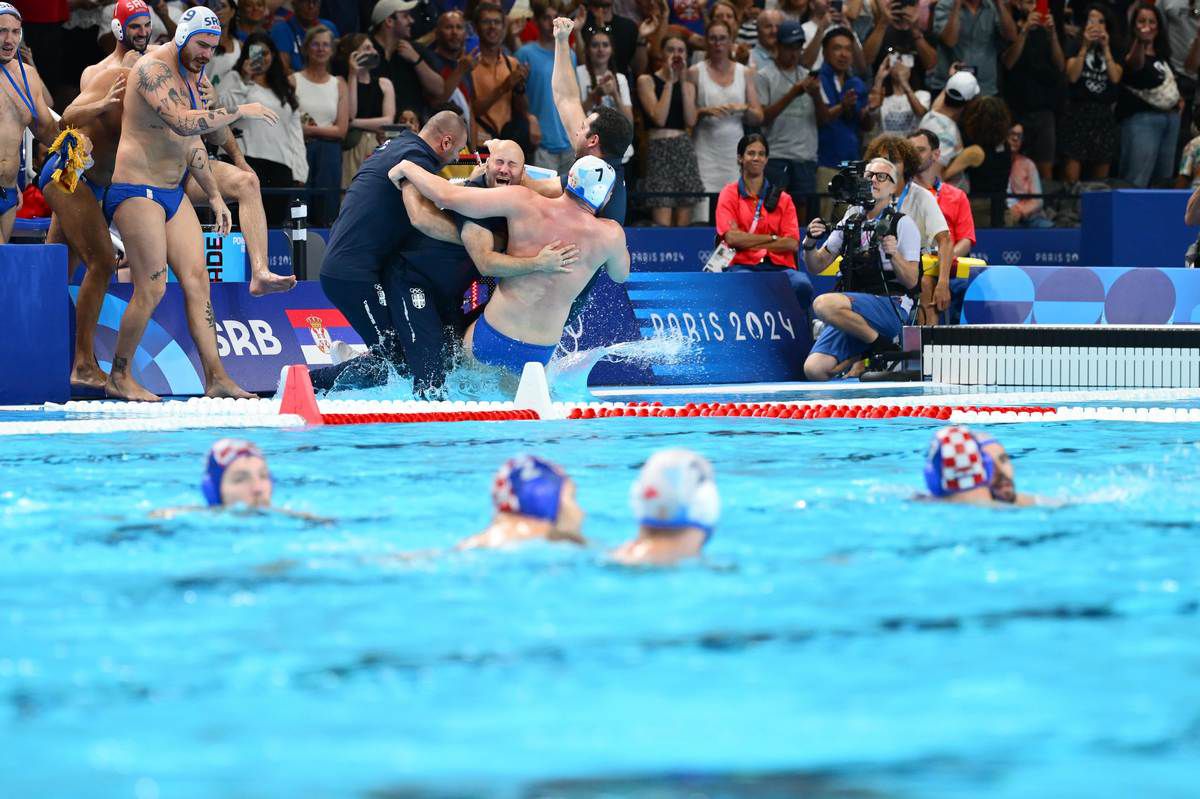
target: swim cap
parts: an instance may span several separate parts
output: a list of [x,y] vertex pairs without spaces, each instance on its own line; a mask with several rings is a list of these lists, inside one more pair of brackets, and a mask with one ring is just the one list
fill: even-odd
[[705,532],[707,542],[719,517],[720,505],[713,467],[703,456],[686,449],[666,449],[655,453],[645,463],[631,489],[631,501],[635,517],[640,524],[649,527],[697,527]]
[[208,505],[213,506],[221,505],[220,486],[225,471],[238,459],[244,457],[263,457],[261,450],[254,443],[241,439],[225,438],[214,443],[207,457],[204,475],[201,484],[201,491]]
[[589,155],[577,160],[569,170],[566,190],[582,200],[594,211],[599,211],[608,200],[612,192],[616,177],[613,167],[598,157]]
[[150,17],[150,11],[144,0],[118,0],[114,8],[113,17],[110,23],[111,31],[118,42],[125,42],[125,30],[130,20],[140,16]]
[[187,9],[179,19],[174,39],[174,43],[181,51],[193,36],[201,34],[221,35],[221,26],[219,18],[209,9],[197,6]]
[[19,10],[11,4],[7,2],[0,2],[0,15],[10,14],[16,16],[23,24],[23,19]]
[[560,467],[536,456],[519,455],[504,463],[495,475],[492,490],[493,501],[497,511],[524,515],[552,522],[557,520],[562,489],[568,477]]
[[981,444],[974,434],[966,426],[947,426],[936,431],[927,452],[924,474],[927,486],[933,495],[941,497],[959,493],[990,485],[994,472],[994,464],[990,456],[983,452]]

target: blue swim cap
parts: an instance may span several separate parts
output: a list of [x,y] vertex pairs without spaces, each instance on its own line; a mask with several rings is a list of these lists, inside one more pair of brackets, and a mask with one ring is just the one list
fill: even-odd
[[250,441],[239,439],[227,438],[216,441],[207,456],[204,475],[201,484],[201,491],[209,507],[221,505],[220,486],[225,471],[238,459],[244,457],[263,457],[261,450]]
[[983,450],[979,440],[967,426],[946,426],[935,432],[927,453],[924,474],[928,489],[934,496],[943,497],[990,485],[995,471],[993,460]]
[[569,478],[561,468],[546,460],[530,455],[519,455],[504,463],[494,477],[492,491],[493,502],[497,511],[523,515],[555,522],[558,517],[562,488]]

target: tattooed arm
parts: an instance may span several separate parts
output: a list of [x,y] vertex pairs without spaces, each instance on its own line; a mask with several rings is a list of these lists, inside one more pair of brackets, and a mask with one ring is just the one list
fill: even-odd
[[197,139],[197,145],[191,151],[188,158],[188,166],[192,175],[208,197],[210,206],[216,217],[216,232],[222,235],[226,234],[231,230],[232,224],[231,214],[222,197],[215,177],[212,171],[206,151],[202,144]]
[[169,128],[179,136],[198,136],[227,126],[240,119],[262,119],[273,125],[277,123],[277,117],[272,111],[257,103],[246,104],[238,107],[235,111],[198,109],[192,111],[190,99],[183,97],[175,85],[171,69],[167,64],[152,58],[141,58],[132,71],[132,82],[136,90]]

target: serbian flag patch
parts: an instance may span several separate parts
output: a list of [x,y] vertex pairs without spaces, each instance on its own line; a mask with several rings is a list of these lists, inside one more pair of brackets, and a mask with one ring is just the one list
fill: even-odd
[[329,365],[333,363],[332,356],[336,342],[344,342],[357,354],[365,353],[366,347],[361,338],[354,330],[341,312],[332,308],[320,309],[288,309],[286,312],[307,365]]

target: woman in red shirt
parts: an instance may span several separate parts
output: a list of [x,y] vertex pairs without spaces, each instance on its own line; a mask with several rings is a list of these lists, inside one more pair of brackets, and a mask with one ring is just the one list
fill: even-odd
[[736,252],[725,272],[780,272],[785,275],[802,308],[810,318],[813,295],[812,282],[804,271],[797,269],[796,258],[800,237],[795,207],[792,198],[780,189],[771,186],[764,176],[769,154],[768,142],[759,134],[749,134],[742,137],[737,146],[737,157],[741,172],[740,179],[725,186],[720,193],[716,211],[716,230],[719,237]]

